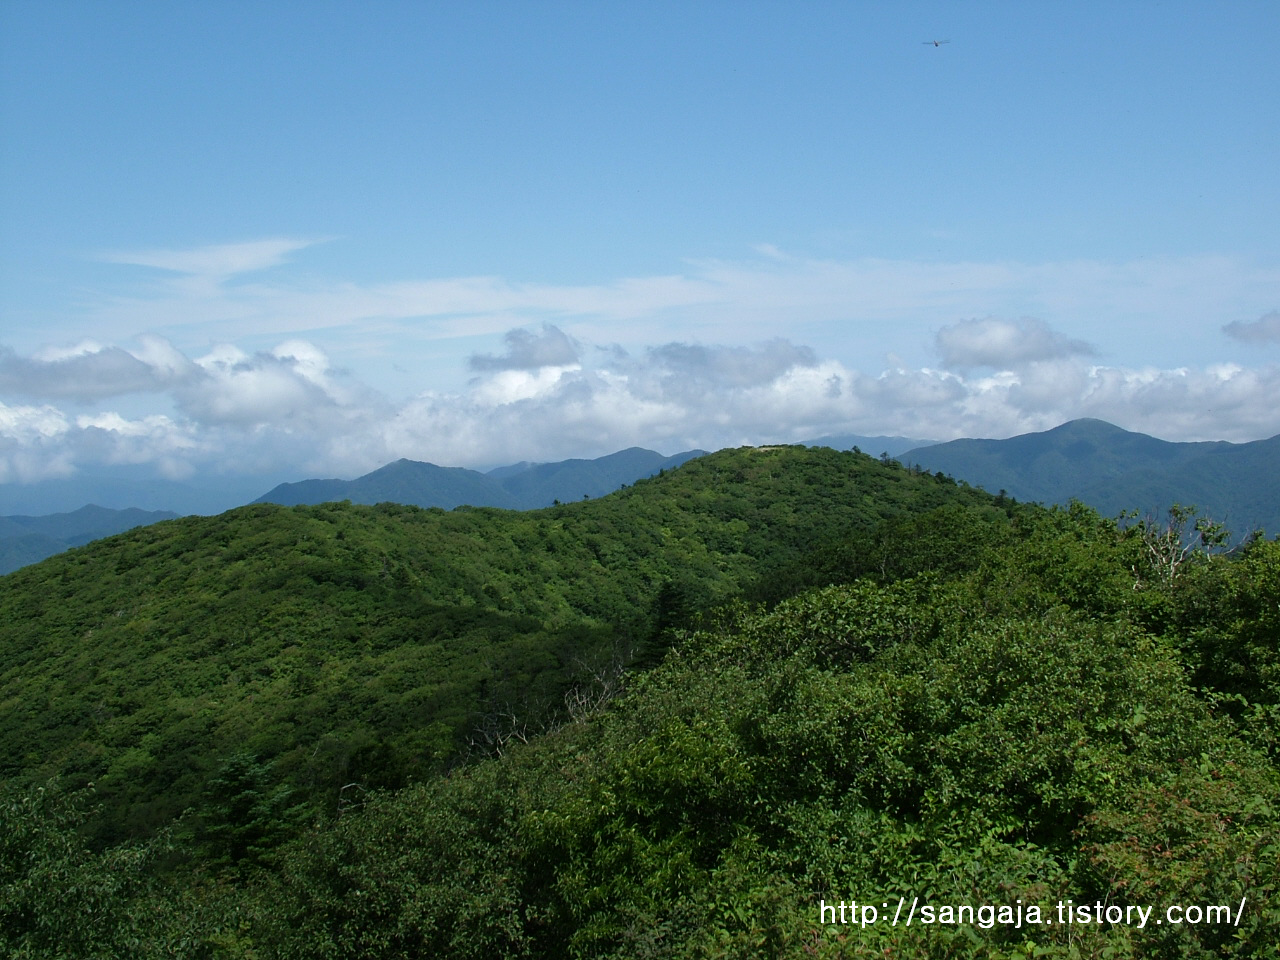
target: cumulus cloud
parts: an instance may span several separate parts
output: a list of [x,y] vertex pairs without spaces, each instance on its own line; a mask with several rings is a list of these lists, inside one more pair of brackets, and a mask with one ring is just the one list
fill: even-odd
[[818,359],[812,349],[792,344],[784,339],[777,338],[755,347],[712,346],[675,342],[646,350],[645,366],[664,377],[669,389],[692,388],[698,390],[739,389],[773,381],[794,367],[815,367]]
[[249,354],[231,344],[218,345],[203,356],[191,360],[163,338],[145,337],[134,351],[87,341],[70,348],[48,348],[31,357],[20,357],[11,350],[0,348],[0,395],[54,401],[69,400],[84,404],[142,393],[164,394],[186,415],[198,423],[244,426],[321,421],[353,403],[364,392],[332,372],[327,354],[306,340],[291,339],[268,351]]
[[801,408],[830,408],[833,369],[822,370],[810,350],[777,341],[750,348],[673,343],[650,348],[633,357],[624,351],[599,351],[603,363],[596,366],[555,367],[532,371],[497,370],[472,382],[466,395],[422,395],[401,408],[382,436],[387,449],[404,451],[400,455],[447,462],[492,463],[531,458],[544,459],[606,453],[639,442],[684,448],[704,442],[716,444],[748,442],[756,428],[775,433],[789,425]]
[[[1199,370],[1139,370],[1091,365],[1077,357],[1029,363],[1019,370],[972,376],[946,370],[895,368],[876,374],[861,373],[784,340],[747,348],[676,343],[656,346],[636,355],[600,351],[600,365],[543,373],[537,388],[514,394],[489,388],[512,371],[499,371],[477,381],[464,394],[425,394],[400,407],[375,438],[383,453],[447,463],[485,464],[603,454],[635,443],[667,451],[774,441],[797,441],[829,433],[892,433],[939,440],[965,436],[1005,436],[1046,429],[1081,416],[1095,417],[1170,439],[1252,439],[1277,430],[1270,394],[1280,388],[1280,370],[1253,371],[1219,365]],[[1225,434],[1221,427],[1223,413],[1234,428]]]
[[[21,357],[9,350],[0,355],[0,394],[53,401],[45,404],[0,403],[0,482],[66,475],[78,464],[153,464],[166,477],[186,476],[201,465],[270,469],[292,462],[303,463],[325,456],[333,443],[348,433],[359,434],[373,420],[388,417],[387,405],[378,394],[332,368],[327,354],[308,341],[289,340],[268,351],[249,353],[230,343],[218,346],[192,360],[164,339],[149,337],[133,350],[94,343],[43,350],[38,356]],[[168,407],[171,412],[125,413],[117,404],[123,401],[134,406]],[[96,409],[76,414],[57,405],[69,401]],[[130,394],[151,393],[152,397],[126,397]]]
[[207,435],[202,437],[200,426],[190,421],[177,421],[165,415],[152,415],[131,419],[114,412],[77,416],[74,426],[75,435],[71,438],[78,459],[110,465],[129,464],[153,464],[161,475],[169,479],[186,478],[197,472],[199,459],[222,452]]
[[131,419],[114,412],[81,415],[73,418],[53,407],[11,406],[0,403],[0,483],[13,482],[28,483],[71,475],[84,464],[142,464],[154,467],[163,477],[172,478],[189,476],[196,470],[199,459],[225,455],[226,447],[203,436],[199,423],[179,422],[160,414]]
[[1094,348],[1082,341],[1070,339],[1054,331],[1042,320],[1026,317],[1014,322],[994,318],[966,320],[943,328],[936,334],[935,345],[945,367],[952,369],[992,368],[999,369],[1017,368],[1030,362],[1057,360],[1095,353]]
[[173,388],[173,396],[180,410],[199,423],[243,428],[272,426],[293,431],[340,432],[342,425],[379,408],[381,402],[375,393],[332,371],[326,353],[307,341],[290,340],[270,350],[249,354],[233,345],[223,343],[193,362],[194,373]]
[[[47,386],[41,401],[0,404],[0,481],[56,476],[97,463],[152,464],[167,477],[234,464],[245,472],[286,469],[295,476],[356,475],[400,457],[473,467],[604,454],[636,444],[668,452],[766,442],[792,442],[837,433],[893,434],[943,440],[961,436],[1011,436],[1088,415],[1170,439],[1254,439],[1280,431],[1273,398],[1280,394],[1280,369],[1221,364],[1182,368],[1105,366],[1092,363],[1082,347],[1036,322],[998,325],[993,321],[953,325],[942,339],[947,366],[937,369],[897,362],[880,372],[868,372],[784,338],[747,345],[668,341],[633,349],[571,337],[555,326],[508,331],[502,353],[472,356],[460,388],[424,391],[402,402],[384,397],[333,366],[328,351],[298,337],[255,352],[227,343],[190,357],[156,337],[130,348],[90,344],[26,358],[5,354],[21,385],[35,368],[64,383],[70,376],[61,364],[97,363],[98,380],[80,396],[97,397],[95,409],[68,412],[59,406],[68,397]],[[125,385],[138,383],[158,393],[171,409],[128,412],[116,403]]]
[[60,410],[51,406],[9,406],[0,401],[0,436],[10,441],[21,443],[56,437],[68,430],[68,419]]
[[313,416],[329,404],[329,399],[322,387],[301,375],[290,359],[264,354],[248,355],[236,348],[224,345],[195,360],[202,374],[183,385],[176,393],[180,407],[193,418],[204,423],[235,425],[246,427]]
[[85,342],[73,348],[48,350],[29,358],[19,357],[11,350],[0,348],[0,394],[47,400],[67,399],[84,402],[133,393],[162,390],[176,372],[172,367],[156,364],[118,347]]
[[504,355],[472,355],[469,359],[469,365],[474,371],[537,370],[547,367],[561,367],[575,365],[579,360],[578,346],[564,332],[554,325],[544,324],[540,334],[521,328],[511,329],[503,336],[507,349]]
[[0,483],[13,482],[27,483],[71,474],[74,470],[74,458],[63,439],[69,428],[68,419],[61,411],[51,406],[11,406],[0,401]]
[[[586,284],[538,284],[485,275],[370,283],[258,273],[285,263],[315,240],[275,238],[192,248],[112,253],[103,259],[166,271],[169,276],[100,300],[46,335],[68,345],[16,352],[0,346],[0,477],[29,479],[63,474],[96,463],[152,463],[171,476],[193,469],[286,470],[294,476],[355,475],[402,456],[464,467],[598,455],[637,444],[663,450],[796,440],[837,433],[895,433],[914,437],[1008,436],[1090,415],[1170,439],[1253,439],[1280,431],[1278,367],[1213,365],[1222,330],[1202,320],[1217,310],[1261,310],[1275,302],[1278,268],[1213,256],[1115,263],[917,262],[879,259],[821,260],[763,246],[744,260],[688,261],[676,272]],[[1280,342],[1280,313],[1221,328],[1244,343]],[[1141,356],[1140,363],[1099,365],[1105,356]]]
[[1228,336],[1245,342],[1258,343],[1280,343],[1280,311],[1270,311],[1255,321],[1249,322],[1236,321],[1224,326],[1223,330]]

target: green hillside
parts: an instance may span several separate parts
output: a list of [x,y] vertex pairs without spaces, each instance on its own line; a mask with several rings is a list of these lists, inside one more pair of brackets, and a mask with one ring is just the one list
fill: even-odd
[[249,506],[215,517],[188,517],[141,529],[29,567],[0,581],[0,775],[63,776],[71,787],[93,782],[107,810],[98,827],[104,840],[149,833],[199,800],[206,782],[229,756],[244,749],[271,763],[274,780],[323,808],[336,805],[341,785],[357,780],[394,787],[446,769],[473,739],[534,731],[553,721],[571,690],[634,661],[657,662],[662,629],[734,597],[805,579],[798,560],[815,547],[870,528],[885,516],[985,497],[850,454],[773,448],[725,451],[603,499],[526,513],[337,503],[308,507]]
[[[1280,920],[1280,542],[1259,540],[1230,556],[1191,547],[1183,529],[1139,523],[1122,530],[1090,509],[1023,506],[867,456],[793,447],[724,451],[602,499],[522,514],[492,510],[432,511],[396,506],[256,507],[162,524],[84,548],[2,579],[4,787],[0,797],[0,951],[19,956],[610,958],[703,957],[1273,957]],[[1191,906],[1199,921],[1175,922],[1167,910]]]

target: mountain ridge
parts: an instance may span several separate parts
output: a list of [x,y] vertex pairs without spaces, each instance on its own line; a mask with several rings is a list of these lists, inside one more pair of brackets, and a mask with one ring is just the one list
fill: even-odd
[[[532,957],[895,956],[1266,956],[1274,942],[1273,894],[1280,838],[1276,767],[1280,541],[1256,542],[1226,558],[1193,551],[1170,569],[1145,523],[1120,526],[1084,506],[1046,510],[870,454],[769,444],[715,453],[601,498],[530,511],[329,503],[288,508],[264,503],[129,531],[0,580],[0,874],[0,953],[17,956],[260,957],[377,957],[527,960]],[[1004,904],[1000,922],[836,925],[828,898],[850,891],[885,905],[924,877],[930,902]],[[1238,903],[1231,922],[1127,927],[1122,923],[1044,923],[1055,903],[1123,902],[1133,895],[1154,904]],[[1047,449],[1088,439],[1087,424],[1049,439]],[[1032,919],[1010,939],[1014,895]]]
[[[1020,500],[1064,504],[1075,498],[1110,516],[1129,510],[1156,516],[1175,503],[1197,506],[1207,516],[1226,525],[1238,539],[1259,528],[1274,533],[1280,529],[1280,436],[1241,443],[1222,441],[1170,442],[1092,418],[1079,418],[1046,430],[1003,439],[968,438],[938,443],[893,436],[827,435],[803,442],[803,446],[861,450],[945,473],[992,492],[1003,491]],[[601,496],[707,453],[695,449],[668,456],[635,445],[598,458],[548,462],[524,461],[481,471],[401,458],[354,479],[308,479],[284,482],[247,503],[310,504],[344,500],[366,504],[389,502],[446,509],[469,506],[522,510]],[[79,510],[0,518],[0,575],[90,540],[129,528],[110,524],[61,536],[50,531],[65,517],[88,518]],[[181,515],[173,511],[128,507],[115,512],[139,517],[130,526]],[[50,519],[50,530],[33,521]]]
[[600,497],[641,479],[678,466],[694,458],[706,455],[706,451],[690,450],[667,457],[641,447],[632,447],[600,458],[567,460],[550,463],[521,463],[483,473],[462,467],[443,467],[432,463],[402,458],[352,480],[327,479],[282,483],[251,503],[273,503],[289,506],[344,500],[370,505],[384,501],[415,506],[453,509],[460,506],[535,509],[573,500]]
[[13,515],[0,517],[0,576],[75,547],[137,527],[179,517],[171,511],[148,511],[137,508],[114,509],[89,504],[76,510],[39,516]]
[[1112,516],[1129,510],[1157,516],[1175,503],[1195,506],[1209,518],[1227,525],[1237,540],[1257,529],[1280,532],[1280,436],[1242,443],[1223,441],[1169,442],[1097,419],[1072,420],[1046,431],[1024,434],[1001,440],[965,438],[914,449],[902,455],[903,462],[951,475],[992,492],[1002,491],[1020,500],[1064,504],[1074,498]]

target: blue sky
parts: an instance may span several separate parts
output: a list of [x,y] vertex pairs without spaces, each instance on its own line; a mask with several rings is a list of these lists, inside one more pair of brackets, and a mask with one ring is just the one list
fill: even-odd
[[125,466],[169,478],[222,475],[353,476],[400,456],[465,467],[602,454],[636,444],[667,452],[842,433],[1004,437],[1091,415],[1171,440],[1256,439],[1280,433],[1280,74],[1274,67],[1280,5],[1257,3],[478,3],[77,2],[0,0],[0,484],[33,483]]

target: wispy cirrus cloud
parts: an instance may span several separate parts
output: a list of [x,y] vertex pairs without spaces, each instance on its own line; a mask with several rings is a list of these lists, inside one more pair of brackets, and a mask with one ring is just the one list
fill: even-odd
[[[1139,341],[1156,354],[1168,350],[1171,325],[1207,345],[1222,329],[1204,320],[1249,303],[1272,301],[1280,287],[1280,268],[1217,257],[1190,257],[1126,262],[1068,261],[1050,263],[815,259],[769,251],[744,260],[689,260],[679,272],[576,285],[526,282],[495,276],[460,276],[370,283],[282,278],[266,270],[316,241],[283,239],[176,251],[146,251],[117,256],[118,262],[143,263],[189,272],[161,287],[106,298],[81,319],[119,339],[147,329],[175,339],[234,340],[379,330],[383,341],[402,351],[406,343],[473,338],[549,322],[571,336],[638,347],[686,336],[720,342],[764,340],[786,330],[825,352],[836,352],[835,339],[864,355],[912,352],[921,358],[931,350],[937,331],[965,317],[1037,317],[1073,331],[1069,339],[1088,341],[1103,355],[1126,356]],[[252,269],[267,272],[232,284],[223,281]]]
[[271,238],[243,242],[211,245],[182,249],[159,249],[105,252],[97,258],[105,262],[149,267],[182,274],[218,278],[224,278],[270,268],[286,262],[289,254],[323,241],[318,239]]

